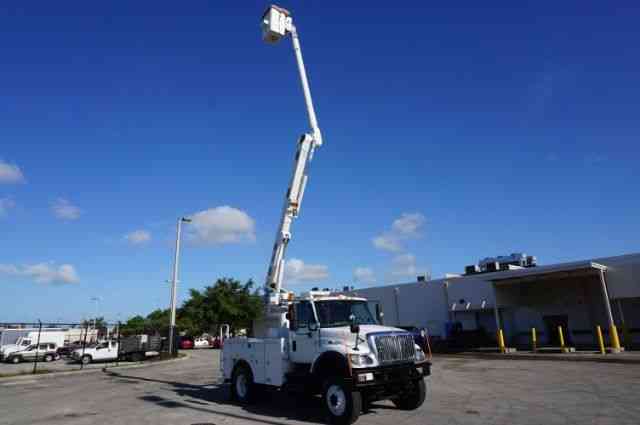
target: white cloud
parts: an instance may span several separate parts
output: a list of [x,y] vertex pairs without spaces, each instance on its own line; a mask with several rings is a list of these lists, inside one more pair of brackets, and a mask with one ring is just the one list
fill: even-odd
[[0,217],[5,216],[9,210],[15,207],[15,202],[10,198],[4,198],[0,199]]
[[327,279],[329,275],[328,268],[326,265],[312,264],[307,264],[299,259],[293,258],[285,262],[284,277],[286,280],[294,282],[313,281],[319,281]]
[[410,239],[416,239],[422,236],[422,229],[426,221],[425,217],[420,213],[403,213],[401,216],[393,221],[391,226],[391,230],[387,231],[376,237],[372,238],[372,242],[375,248],[395,253],[403,251],[402,241]]
[[414,238],[420,236],[420,231],[426,220],[424,216],[420,213],[403,213],[399,218],[393,221],[392,226],[392,232],[404,238]]
[[73,265],[68,264],[64,264],[57,266],[53,263],[38,263],[38,264],[18,266],[11,264],[0,264],[0,274],[30,278],[39,283],[79,283],[79,278]]
[[399,240],[391,234],[385,234],[372,238],[372,242],[375,248],[391,252],[400,252],[402,249],[402,247]]
[[62,198],[58,198],[52,203],[51,208],[54,215],[58,218],[62,220],[75,220],[79,218],[83,211],[66,199]]
[[375,283],[375,277],[374,273],[372,269],[367,267],[356,267],[353,272],[354,280],[360,283]]
[[15,183],[22,183],[25,181],[24,176],[21,170],[17,165],[8,163],[0,160],[0,183],[4,183],[8,184]]
[[197,243],[210,244],[224,244],[255,240],[255,221],[245,212],[239,209],[228,206],[220,206],[192,214],[190,217],[192,221],[187,227],[187,234],[190,240]]
[[124,239],[128,241],[131,245],[141,245],[147,243],[151,240],[151,233],[145,230],[139,229],[141,230],[136,230],[129,233],[124,236]]
[[392,262],[392,266],[391,275],[398,277],[416,277],[418,273],[417,272],[416,259],[414,255],[409,253],[405,253],[397,256],[393,258]]

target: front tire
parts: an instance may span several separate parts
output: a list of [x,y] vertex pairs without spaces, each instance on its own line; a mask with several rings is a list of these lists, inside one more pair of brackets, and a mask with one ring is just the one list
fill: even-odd
[[414,382],[414,387],[412,391],[404,395],[400,398],[392,399],[392,401],[396,407],[402,410],[414,410],[420,407],[424,402],[426,398],[426,385],[424,379],[419,380]]
[[91,363],[92,360],[90,355],[84,355],[81,359],[81,361],[83,365],[87,365]]
[[245,404],[250,404],[254,402],[256,398],[256,394],[257,390],[253,375],[249,367],[243,365],[239,365],[234,370],[231,383],[231,395],[233,400]]
[[15,356],[10,359],[10,363],[17,364],[21,362],[21,358],[19,356]]
[[331,377],[326,380],[323,386],[323,390],[322,395],[324,407],[327,413],[330,423],[338,425],[349,425],[354,423],[358,418],[362,410],[362,397],[360,392],[352,391],[342,378],[338,377]]

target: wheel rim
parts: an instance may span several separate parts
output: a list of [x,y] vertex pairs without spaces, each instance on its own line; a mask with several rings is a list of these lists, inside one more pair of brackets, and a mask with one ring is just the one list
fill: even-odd
[[247,382],[248,380],[245,374],[246,373],[241,373],[237,376],[236,383],[236,391],[237,393],[240,398],[245,398],[248,390],[248,386]]
[[19,363],[20,359],[16,357],[15,356],[12,360],[12,361],[14,364]]
[[346,396],[344,390],[340,386],[336,385],[331,385],[328,389],[326,395],[326,402],[329,409],[331,413],[335,416],[341,416],[345,413],[346,407]]

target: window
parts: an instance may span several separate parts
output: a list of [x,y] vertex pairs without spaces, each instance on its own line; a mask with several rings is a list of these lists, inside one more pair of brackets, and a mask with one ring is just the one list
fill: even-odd
[[307,328],[309,322],[315,321],[314,314],[310,302],[304,301],[299,303],[296,307],[296,322],[297,328]]
[[21,346],[29,346],[31,344],[31,340],[27,339],[28,340],[23,340],[21,344]]
[[44,343],[39,345],[39,350],[47,350],[49,344]]
[[328,300],[326,301],[320,301],[316,302],[316,307],[321,327],[329,327],[348,326],[351,322],[349,316],[354,315],[358,324],[377,324],[368,308],[367,303],[363,301],[341,300]]

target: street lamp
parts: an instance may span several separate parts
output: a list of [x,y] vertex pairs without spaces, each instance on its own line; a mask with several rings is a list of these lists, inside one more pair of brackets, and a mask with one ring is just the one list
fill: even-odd
[[173,265],[173,269],[171,295],[170,331],[169,336],[169,351],[172,355],[174,352],[175,327],[176,319],[177,289],[178,276],[181,233],[181,227],[182,223],[189,223],[193,220],[185,217],[182,217],[177,220],[177,230],[174,261]]
[[101,298],[96,296],[89,299],[94,302],[95,302],[95,308],[94,325],[94,329],[96,328],[98,315],[99,313],[99,307],[98,305]]

